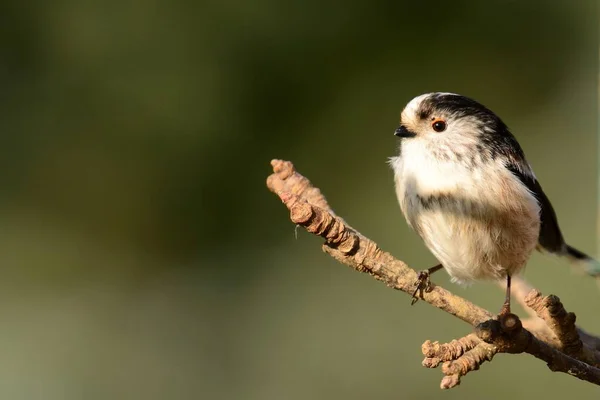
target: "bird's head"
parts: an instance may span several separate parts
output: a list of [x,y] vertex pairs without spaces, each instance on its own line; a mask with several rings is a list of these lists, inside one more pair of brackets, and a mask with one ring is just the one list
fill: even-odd
[[417,141],[431,150],[445,156],[460,155],[475,155],[495,157],[500,154],[508,155],[515,151],[521,151],[519,145],[500,118],[490,110],[476,101],[461,95],[450,93],[435,92],[421,95],[411,100],[402,111],[400,125],[395,131],[395,135],[403,139],[407,144],[412,141]]

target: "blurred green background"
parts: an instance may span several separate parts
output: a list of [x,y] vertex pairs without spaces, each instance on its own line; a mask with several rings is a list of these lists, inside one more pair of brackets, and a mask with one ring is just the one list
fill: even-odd
[[[447,341],[468,333],[471,327],[422,303],[410,308],[408,297],[334,262],[320,250],[320,240],[300,230],[297,239],[284,206],[264,187],[272,158],[289,159],[325,193],[336,212],[383,247],[419,270],[436,263],[417,236],[408,229],[397,206],[387,157],[395,155],[397,143],[393,135],[402,108],[413,96],[430,91],[451,91],[474,97],[500,114],[520,140],[558,214],[565,235],[572,244],[596,255],[598,92],[598,17],[596,1],[321,1],[111,1],[61,0],[53,2],[6,0],[0,6],[0,130],[0,190],[0,396],[12,399],[345,399],[525,399],[531,396],[597,398],[598,388],[562,374],[554,374],[533,357],[501,355],[447,393],[438,388],[442,372],[421,367],[420,345],[427,339]],[[594,281],[572,271],[563,260],[534,255],[525,276],[544,293],[557,293],[586,329],[600,333],[600,292]],[[441,272],[434,280],[492,310],[498,310],[504,295],[489,282],[461,290]]]

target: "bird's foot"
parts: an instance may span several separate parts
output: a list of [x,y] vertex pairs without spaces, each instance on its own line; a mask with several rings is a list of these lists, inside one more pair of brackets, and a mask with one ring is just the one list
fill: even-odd
[[[422,298],[424,292],[431,292],[432,286],[430,278],[430,274],[429,270],[423,270],[418,272],[418,280],[415,282],[416,288],[412,296],[411,305],[414,305],[419,299],[419,297]],[[419,293],[419,296],[416,294]]]

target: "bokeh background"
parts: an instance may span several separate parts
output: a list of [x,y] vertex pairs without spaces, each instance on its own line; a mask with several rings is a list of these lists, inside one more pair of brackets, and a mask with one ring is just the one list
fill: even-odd
[[[464,379],[462,386],[449,392],[439,391],[440,371],[421,368],[420,344],[427,339],[446,341],[467,334],[471,327],[422,303],[410,308],[408,297],[334,262],[320,251],[320,240],[294,228],[283,205],[264,187],[272,158],[289,159],[325,193],[335,210],[360,231],[419,270],[436,262],[405,224],[396,203],[387,157],[395,155],[397,143],[392,134],[404,103],[427,91],[452,91],[475,97],[501,115],[521,142],[559,216],[564,233],[573,245],[596,255],[598,156],[598,17],[596,1],[402,1],[396,0],[304,1],[62,0],[51,2],[5,0],[0,6],[0,138],[0,396],[12,399],[410,399],[525,399],[531,396],[597,398],[598,388],[561,374],[554,374],[533,357],[502,355]],[[594,281],[572,271],[563,260],[534,255],[525,276],[544,293],[557,293],[586,329],[600,333],[600,290]],[[442,272],[434,280],[492,311],[500,307],[503,293],[492,284],[479,284],[465,290],[450,284]]]

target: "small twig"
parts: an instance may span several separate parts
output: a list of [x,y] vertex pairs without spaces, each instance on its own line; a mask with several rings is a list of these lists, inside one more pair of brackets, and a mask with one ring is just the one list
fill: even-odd
[[539,317],[545,321],[557,337],[561,344],[561,348],[565,354],[575,356],[580,356],[583,346],[575,325],[576,315],[571,312],[567,312],[557,296],[552,295],[544,297],[538,290],[532,290],[525,298],[526,303]]
[[567,355],[571,356],[600,368],[600,355],[597,348],[589,345],[582,340],[580,335],[584,335],[586,342],[594,343],[598,339],[579,330],[575,324],[576,318],[575,314],[566,310],[558,297],[553,295],[544,296],[538,291],[534,289],[525,297],[525,302],[548,327],[552,331],[558,342],[558,346],[555,346]]
[[312,205],[331,212],[334,215],[326,199],[318,188],[312,185],[310,181],[305,177],[297,173],[292,163],[288,161],[278,160],[273,160],[271,163],[274,172],[267,180],[267,185],[269,189],[275,193],[286,191],[293,195],[302,196],[302,199]]
[[443,344],[436,342],[426,341],[422,346],[422,352],[426,358],[422,361],[423,366],[430,368],[436,368],[439,364],[443,362],[442,371],[445,375],[441,382],[440,387],[444,389],[452,388],[460,384],[461,377],[472,371],[478,370],[481,364],[487,361],[491,361],[493,357],[498,351],[495,347],[484,342],[474,334],[470,334],[462,338]]
[[435,368],[442,362],[454,360],[461,356],[481,343],[481,340],[474,334],[470,334],[465,337],[442,344],[428,340],[422,345],[422,351],[425,358],[422,365],[431,368]]
[[461,383],[461,377],[472,371],[478,370],[483,363],[487,361],[491,361],[497,352],[497,348],[484,342],[481,342],[475,347],[458,358],[454,360],[445,362],[442,367],[442,371],[445,375],[441,382],[440,387],[443,389],[453,388]]

